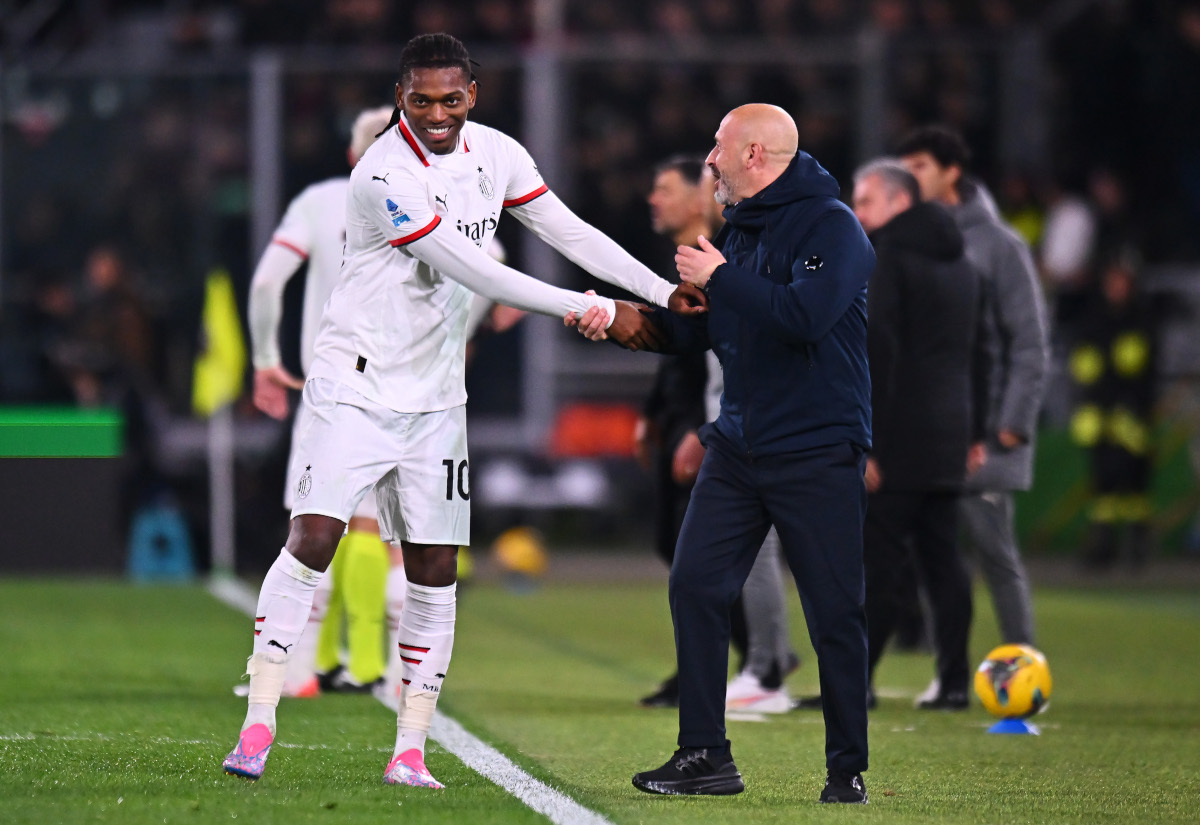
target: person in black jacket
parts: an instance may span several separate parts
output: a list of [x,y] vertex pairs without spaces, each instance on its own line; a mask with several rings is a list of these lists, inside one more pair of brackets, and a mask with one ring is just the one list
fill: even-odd
[[981,305],[981,276],[964,257],[963,238],[948,210],[935,203],[921,203],[918,181],[900,162],[884,158],[865,165],[855,174],[854,210],[875,248],[877,261],[868,296],[868,346],[872,387],[873,449],[867,461],[866,486],[870,493],[864,534],[869,652],[872,675],[892,633],[912,580],[903,575],[911,547],[932,608],[940,692],[919,707],[960,709],[967,707],[968,638],[972,612],[970,576],[957,547],[959,504],[968,470],[982,465],[986,384],[985,360],[978,342]]
[[[704,353],[698,352],[663,357],[657,371],[654,384],[644,403],[636,434],[639,459],[652,474],[655,494],[655,550],[669,568],[673,562],[676,543],[699,463],[693,448],[696,433],[705,422],[705,390],[708,374]],[[667,236],[676,244],[694,245],[698,237],[712,232],[712,182],[700,157],[675,156],[658,165],[648,200],[654,233]],[[655,691],[639,700],[645,707],[676,707],[678,703],[678,673],[667,678]],[[745,650],[744,633],[739,649]]]
[[[703,237],[697,250],[681,246],[675,259],[683,281],[708,291],[709,312],[692,319],[646,310],[664,331],[669,351],[715,350],[725,379],[720,415],[699,432],[706,450],[680,535],[669,583],[680,678],[679,749],[662,767],[633,776],[639,790],[664,794],[734,794],[745,788],[725,735],[723,689],[728,663],[729,613],[771,525],[776,527],[785,556],[799,586],[825,694],[827,781],[819,799],[824,802],[867,802],[861,772],[867,769],[867,654],[861,533],[866,501],[863,478],[865,455],[870,446],[870,394],[866,345],[866,285],[875,262],[871,245],[850,210],[838,200],[838,183],[808,154],[799,150],[796,124],[784,110],[760,103],[735,108],[723,119],[707,162],[716,179],[717,201],[726,205],[719,250]],[[604,338],[594,313],[585,313],[578,325],[587,337]]]

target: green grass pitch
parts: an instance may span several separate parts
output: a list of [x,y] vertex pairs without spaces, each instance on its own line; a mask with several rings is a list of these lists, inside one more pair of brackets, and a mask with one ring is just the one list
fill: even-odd
[[[665,798],[642,795],[630,786],[631,773],[659,765],[674,748],[675,714],[634,705],[672,666],[669,619],[662,585],[553,584],[522,597],[482,584],[462,593],[454,660],[440,707],[535,776],[617,823],[719,823],[874,822],[897,823],[1195,823],[1200,817],[1200,601],[1188,592],[1047,590],[1036,594],[1040,638],[1056,682],[1039,738],[986,735],[989,718],[978,706],[959,714],[915,712],[908,698],[885,698],[871,717],[872,768],[865,776],[872,803],[867,808],[823,807],[814,802],[824,776],[820,715],[799,712],[761,722],[730,722],[729,732],[748,790],[731,798]],[[433,745],[427,759],[445,792],[384,787],[380,779],[392,746],[394,716],[368,696],[283,701],[279,714],[281,733],[265,777],[255,784],[222,775],[219,763],[233,743],[245,703],[230,692],[250,647],[250,620],[219,604],[199,588],[137,587],[108,581],[0,580],[0,821],[7,823],[450,823],[515,823],[546,820]],[[932,670],[927,657],[908,655],[888,657],[877,680],[886,693],[917,693]],[[816,671],[794,602],[793,629],[806,661],[789,683],[795,694],[815,690]],[[978,659],[997,642],[989,601],[980,594],[971,650]]]

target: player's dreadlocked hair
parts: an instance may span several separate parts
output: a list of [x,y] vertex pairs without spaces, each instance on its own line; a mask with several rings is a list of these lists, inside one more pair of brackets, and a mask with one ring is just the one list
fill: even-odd
[[[451,35],[444,33],[418,35],[409,40],[401,52],[398,81],[402,86],[410,78],[413,70],[420,68],[460,68],[471,81],[476,80],[471,67],[474,63],[463,43]],[[396,107],[393,112],[390,121],[381,134],[397,124],[400,117],[400,108]]]

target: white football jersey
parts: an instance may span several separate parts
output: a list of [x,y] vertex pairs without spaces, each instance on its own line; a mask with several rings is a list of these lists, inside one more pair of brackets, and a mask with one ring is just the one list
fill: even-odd
[[351,174],[347,205],[347,230],[342,276],[326,304],[308,377],[325,377],[344,383],[369,399],[399,412],[433,412],[466,403],[464,376],[466,327],[472,292],[417,257],[407,246],[441,229],[420,247],[425,255],[452,262],[458,279],[469,273],[476,291],[503,283],[507,292],[488,296],[512,305],[541,312],[578,312],[597,304],[612,312],[611,301],[579,295],[528,279],[475,252],[465,241],[445,233],[452,228],[482,250],[488,249],[503,208],[525,204],[548,192],[532,159],[519,143],[494,129],[467,121],[454,153],[433,155],[416,139],[403,117],[368,149]]
[[272,243],[282,246],[307,259],[308,267],[306,278],[300,340],[300,360],[306,375],[312,363],[314,345],[323,309],[339,278],[346,235],[346,201],[349,177],[330,179],[307,187],[292,201],[272,237]]

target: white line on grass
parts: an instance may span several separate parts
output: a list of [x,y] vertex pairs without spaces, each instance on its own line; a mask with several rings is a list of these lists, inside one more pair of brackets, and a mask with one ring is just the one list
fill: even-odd
[[[470,733],[457,722],[440,711],[435,711],[429,736],[467,766],[488,779],[557,825],[614,825],[611,821],[582,805],[560,791],[545,784],[530,775],[497,750]],[[252,617],[257,609],[257,596],[239,581],[231,578],[214,578],[209,585],[209,592],[220,601]],[[378,698],[384,705],[396,711],[396,696]]]

